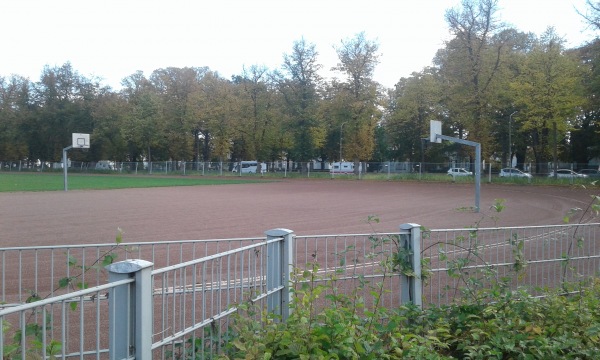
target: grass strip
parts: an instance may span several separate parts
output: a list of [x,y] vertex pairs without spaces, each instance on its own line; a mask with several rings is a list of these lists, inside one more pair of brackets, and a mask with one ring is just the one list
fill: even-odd
[[[93,190],[114,189],[160,187],[217,185],[234,184],[254,183],[265,182],[259,179],[219,178],[175,177],[133,176],[103,175],[82,175],[74,174],[68,176],[68,190]],[[23,192],[46,191],[60,191],[64,190],[64,176],[60,174],[3,173],[0,173],[0,192]]]

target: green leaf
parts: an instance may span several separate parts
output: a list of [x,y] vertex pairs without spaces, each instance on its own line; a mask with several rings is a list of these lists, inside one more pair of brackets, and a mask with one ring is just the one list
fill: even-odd
[[37,294],[33,293],[26,299],[26,303],[30,303],[35,302],[41,300],[41,299]]
[[77,309],[78,305],[78,303],[76,302],[71,302],[69,305],[71,310],[74,311]]
[[68,258],[68,265],[69,267],[73,267],[77,265],[77,259],[71,255],[69,255]]
[[374,222],[375,223],[379,223],[380,221],[379,217],[376,215],[368,215],[368,217],[367,222],[370,223]]
[[123,240],[123,232],[121,228],[118,228],[117,231],[117,233],[115,241],[117,244],[121,244]]
[[46,350],[46,355],[53,356],[59,355],[61,353],[62,349],[62,344],[58,341],[54,340],[50,340],[50,344],[47,345]]
[[505,203],[505,199],[495,199],[495,201],[494,205],[491,206],[491,210],[492,209],[498,213],[502,212],[505,208],[504,201]]
[[105,255],[103,259],[102,260],[102,267],[107,266],[111,264],[116,260],[117,256],[117,254],[111,253],[106,255]]
[[69,277],[64,277],[66,278],[61,278],[58,282],[59,288],[64,288],[68,286],[71,281],[71,278]]
[[36,335],[41,329],[41,328],[38,324],[34,323],[30,323],[32,324],[27,324],[25,328],[26,330],[25,332],[26,336]]
[[10,355],[17,352],[20,347],[20,344],[16,343],[14,344],[9,344],[4,346],[3,348],[4,358],[9,359],[13,358],[8,355]]
[[243,351],[246,351],[246,347],[245,346],[239,339],[235,339],[233,342],[233,345],[237,348]]

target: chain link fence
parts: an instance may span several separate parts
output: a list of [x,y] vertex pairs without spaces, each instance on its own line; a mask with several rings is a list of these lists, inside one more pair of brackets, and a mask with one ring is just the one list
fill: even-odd
[[[442,163],[388,161],[384,162],[336,162],[332,163],[316,161],[309,162],[273,161],[208,162],[165,161],[143,162],[120,162],[103,160],[95,162],[68,161],[68,169],[70,173],[80,173],[154,175],[224,176],[235,177],[252,176],[294,178],[346,178],[350,177],[392,180],[410,179],[415,180],[457,180],[466,181],[473,178],[474,164],[466,162]],[[503,181],[532,183],[547,181],[554,178],[554,165],[550,163],[537,164],[533,163],[521,163],[509,168],[499,163],[484,163],[481,172],[481,181],[494,182]],[[573,182],[590,182],[600,178],[600,167],[595,164],[559,163],[557,175],[558,180]],[[38,172],[47,173],[63,171],[63,163],[44,161],[31,162],[23,161],[0,161],[0,172]],[[448,173],[451,168],[465,169],[463,173],[452,175]]]

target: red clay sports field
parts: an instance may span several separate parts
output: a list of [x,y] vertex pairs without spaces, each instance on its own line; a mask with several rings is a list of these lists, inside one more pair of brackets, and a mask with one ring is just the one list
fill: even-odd
[[[597,190],[571,187],[481,184],[481,213],[459,210],[474,206],[474,184],[397,182],[345,180],[283,180],[276,182],[228,185],[110,190],[0,193],[0,247],[53,245],[114,242],[118,227],[124,231],[124,242],[254,237],[261,236],[266,229],[282,227],[294,230],[299,235],[384,232],[395,231],[401,223],[415,223],[431,228],[453,228],[470,226],[483,218],[481,227],[560,224],[567,211],[574,207],[585,208]],[[489,208],[497,198],[505,199],[506,210],[499,214],[497,222],[491,219]],[[371,214],[380,218],[380,223],[369,225],[366,221]]]

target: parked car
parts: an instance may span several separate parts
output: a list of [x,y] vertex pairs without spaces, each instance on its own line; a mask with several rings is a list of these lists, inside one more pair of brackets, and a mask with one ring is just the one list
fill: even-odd
[[[581,174],[569,169],[558,169],[557,172],[557,177],[560,178],[586,178],[589,176],[585,174]],[[551,171],[548,176],[549,177],[554,177],[554,171]]]
[[[232,172],[238,172],[241,164],[241,172],[242,174],[247,173],[256,174],[259,163],[256,161],[241,161],[240,164],[235,164],[233,170],[232,168]],[[260,163],[261,165],[260,171],[262,175],[263,174],[267,171],[267,164],[265,163]]]
[[583,174],[586,175],[591,178],[600,178],[600,171],[599,171],[596,169],[583,169],[579,171],[579,174]]
[[515,168],[505,168],[501,170],[499,174],[500,177],[511,177],[528,178],[532,178],[532,175],[529,173],[527,173]]
[[107,160],[101,160],[97,162],[95,168],[97,170],[116,170],[115,162]]
[[447,173],[448,173],[449,176],[472,176],[473,174],[473,173],[463,168],[450,168]]

